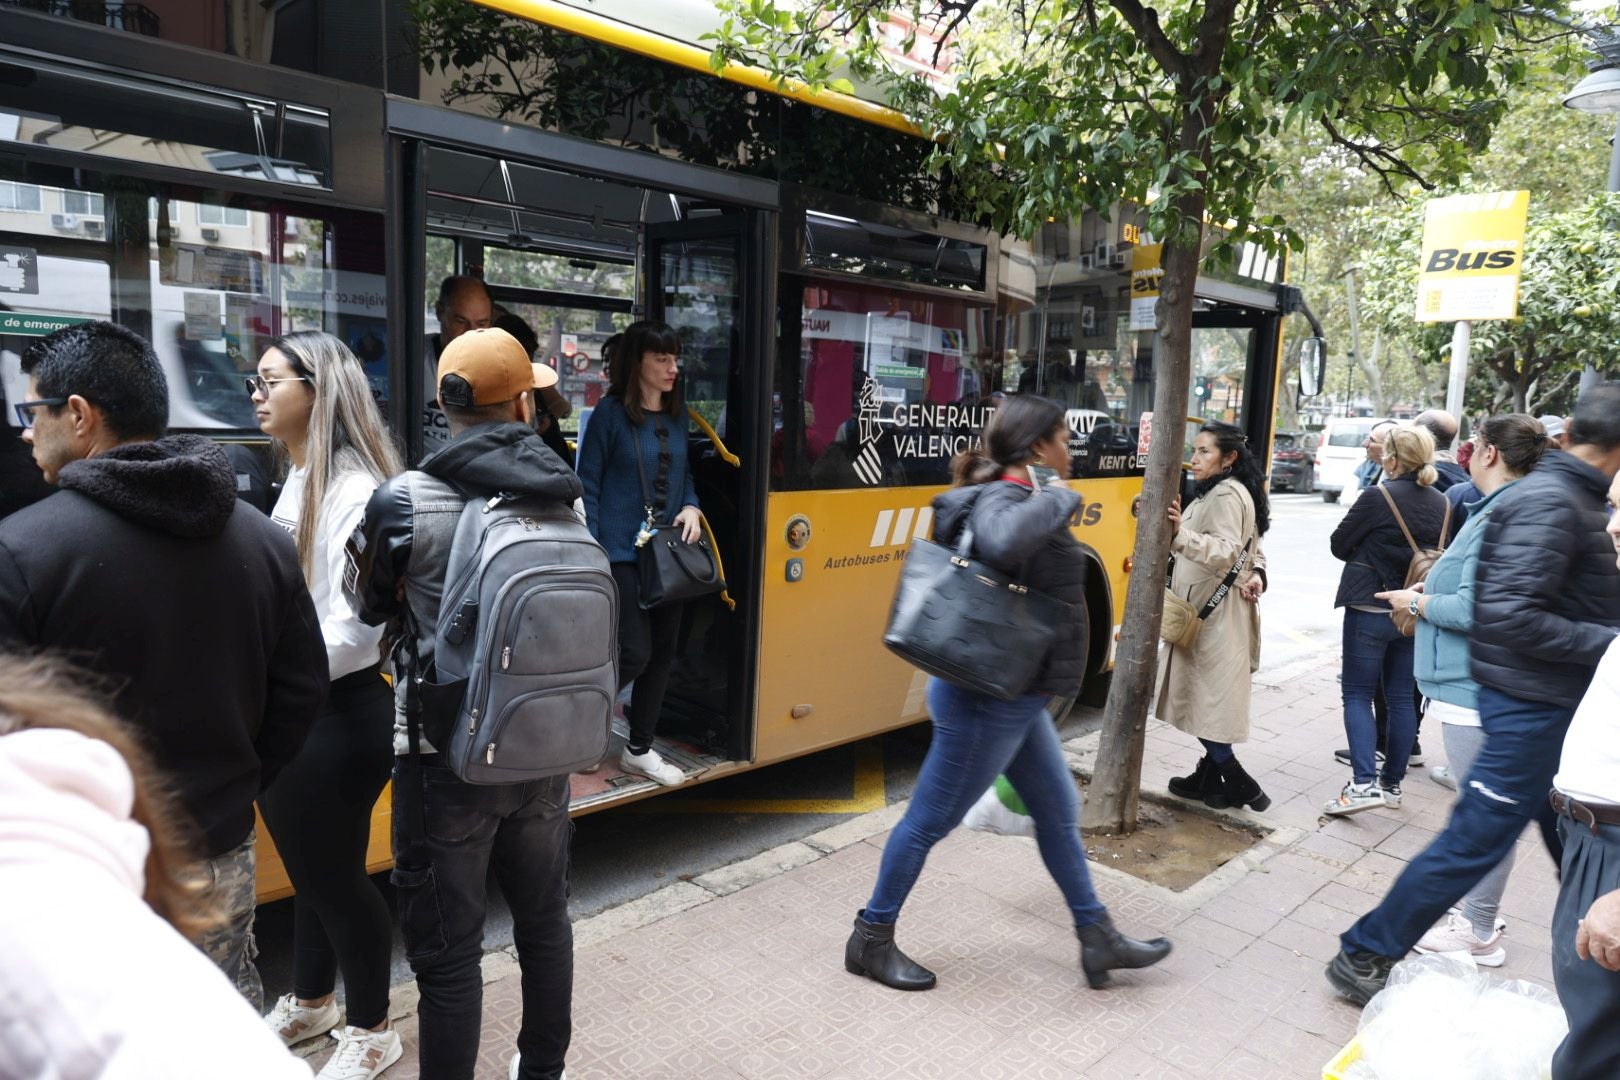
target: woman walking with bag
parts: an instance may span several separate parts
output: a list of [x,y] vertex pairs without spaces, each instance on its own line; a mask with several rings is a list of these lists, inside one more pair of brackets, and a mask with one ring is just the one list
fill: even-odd
[[[857,916],[845,952],[846,969],[899,990],[927,990],[935,985],[935,976],[902,953],[895,943],[895,923],[932,847],[958,825],[975,800],[1004,772],[1034,817],[1039,851],[1071,910],[1082,946],[1081,965],[1092,988],[1107,985],[1109,970],[1150,966],[1170,952],[1168,940],[1137,941],[1118,932],[1092,887],[1079,834],[1077,790],[1046,707],[1051,696],[1075,694],[1085,673],[1081,634],[1060,632],[1025,694],[1003,701],[935,677],[927,685],[933,736],[905,816],[886,843],[872,896]],[[1076,619],[1084,618],[1085,560],[1068,527],[1081,501],[1071,489],[1056,483],[1034,490],[1029,465],[1045,466],[1063,480],[1069,471],[1068,431],[1062,406],[1038,396],[1020,395],[1003,402],[982,434],[982,451],[959,455],[952,465],[957,486],[933,500],[935,537],[953,547],[965,529],[971,529],[971,556],[1052,599],[1071,605]]]
[[[1477,707],[1478,686],[1470,672],[1469,637],[1473,627],[1474,580],[1486,524],[1500,494],[1533,468],[1553,445],[1540,422],[1525,414],[1490,418],[1480,425],[1469,471],[1481,499],[1468,505],[1467,521],[1418,589],[1400,589],[1376,594],[1393,609],[1415,620],[1415,672],[1418,686],[1430,700],[1428,716],[1439,718],[1451,775],[1464,780],[1486,742]],[[1506,960],[1498,924],[1499,904],[1515,859],[1512,851],[1469,892],[1456,910],[1420,940],[1415,948],[1422,953],[1466,951],[1482,966],[1499,966]]]
[[302,570],[320,618],[329,662],[331,693],[303,748],[260,799],[261,810],[294,885],[294,991],[279,1000],[266,1020],[289,1047],[337,1028],[339,1014],[333,991],[341,969],[346,993],[347,1024],[334,1035],[339,1045],[317,1080],[369,1080],[400,1059],[403,1045],[388,1020],[392,932],[388,906],[365,870],[371,811],[393,769],[393,695],[379,673],[382,628],[362,624],[343,594],[346,543],[378,484],[402,471],[402,462],[373,398],[362,365],[339,338],[310,330],[274,340],[247,381],[261,430],[273,438],[292,466],[271,517],[293,535]]
[[[1417,722],[1413,693],[1413,642],[1391,621],[1389,608],[1376,594],[1403,588],[1415,548],[1432,549],[1442,543],[1449,516],[1447,499],[1432,487],[1436,479],[1433,436],[1419,426],[1399,426],[1386,434],[1384,468],[1389,479],[1379,488],[1357,499],[1331,536],[1332,554],[1345,562],[1334,606],[1344,608],[1342,678],[1344,719],[1352,760],[1352,778],[1323,809],[1330,816],[1348,816],[1381,806],[1398,807]],[[1389,714],[1381,776],[1375,758],[1376,732],[1372,700],[1382,684]]]
[[[1269,503],[1263,474],[1240,429],[1224,422],[1209,422],[1198,429],[1190,465],[1195,494],[1184,512],[1177,499],[1169,510],[1175,561],[1167,588],[1177,601],[1185,601],[1182,643],[1171,645],[1162,655],[1156,716],[1200,740],[1206,752],[1190,775],[1169,780],[1170,793],[1217,808],[1241,806],[1264,812],[1272,801],[1237,760],[1231,746],[1249,738],[1251,675],[1258,666],[1260,637],[1256,600],[1264,583],[1264,563],[1258,540],[1269,529]],[[1167,608],[1166,639],[1174,636]]]
[[614,348],[610,389],[593,412],[578,458],[588,528],[608,553],[619,596],[620,687],[635,682],[627,716],[631,734],[619,760],[622,769],[671,787],[685,780],[681,769],[663,759],[652,745],[675,654],[682,606],[669,602],[644,610],[637,555],[653,525],[672,524],[679,527],[681,543],[692,544],[701,538],[701,518],[688,459],[686,416],[678,375],[679,338],[675,330],[663,322],[643,321],[631,325]]

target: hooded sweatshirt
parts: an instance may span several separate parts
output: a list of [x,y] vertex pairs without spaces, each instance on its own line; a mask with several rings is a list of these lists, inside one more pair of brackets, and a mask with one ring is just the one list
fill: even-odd
[[[345,590],[363,622],[379,626],[398,616],[407,605],[418,627],[416,655],[425,670],[434,657],[433,637],[442,599],[450,549],[460,515],[469,499],[495,495],[536,496],[569,505],[581,497],[581,480],[530,427],[516,423],[492,423],[465,429],[441,450],[424,459],[419,469],[407,471],[380,486],[368,503],[363,520],[349,540]],[[408,752],[402,697],[396,697],[396,754]],[[421,745],[423,752],[433,752],[431,731]]]
[[236,500],[234,473],[223,451],[201,436],[177,435],[150,442],[126,444],[63,467],[57,493],[0,521],[0,646],[57,649],[108,680],[117,714],[141,730],[147,747],[174,783],[182,803],[202,829],[206,856],[217,856],[241,844],[253,829],[253,800],[299,749],[327,691],[327,662],[319,625],[289,537],[258,512]]
[[[144,865],[149,845],[147,830],[130,817],[135,783],[122,757],[109,745],[67,730],[27,729],[0,737],[0,1076],[68,1080],[125,1077],[201,1078],[218,1076],[225,1061],[230,1076],[268,1080],[309,1079],[309,1067],[290,1055],[219,969],[144,903]],[[186,1011],[185,1038],[176,1038],[173,1011],[180,1002]]]

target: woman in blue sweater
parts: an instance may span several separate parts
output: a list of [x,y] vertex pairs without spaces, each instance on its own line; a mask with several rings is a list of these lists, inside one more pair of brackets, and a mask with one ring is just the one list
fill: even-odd
[[[1474,584],[1486,522],[1503,491],[1532,469],[1551,445],[1540,422],[1525,414],[1489,418],[1480,425],[1470,466],[1473,483],[1483,498],[1469,505],[1467,522],[1418,590],[1379,591],[1377,597],[1418,616],[1415,644],[1414,670],[1419,689],[1431,700],[1427,716],[1440,719],[1451,776],[1463,780],[1487,741],[1477,710],[1478,685],[1470,674],[1469,639],[1473,624]],[[1482,966],[1499,966],[1506,960],[1496,913],[1514,860],[1511,852],[1465,896],[1460,908],[1427,933],[1415,948],[1422,953],[1466,951]]]
[[701,518],[688,459],[686,415],[679,382],[679,337],[672,327],[657,321],[639,321],[628,328],[616,348],[609,393],[593,411],[578,461],[588,527],[607,552],[619,593],[620,686],[635,682],[627,717],[631,735],[621,757],[621,768],[671,787],[685,779],[680,769],[662,759],[652,744],[676,649],[681,613],[679,604],[664,604],[650,611],[641,609],[636,554],[636,538],[651,513],[657,522],[680,525],[684,542],[695,542],[701,535]]

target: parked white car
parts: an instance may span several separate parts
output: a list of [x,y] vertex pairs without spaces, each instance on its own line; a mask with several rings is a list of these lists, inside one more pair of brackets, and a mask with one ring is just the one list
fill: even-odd
[[1358,485],[1354,470],[1367,459],[1363,443],[1374,426],[1391,422],[1387,417],[1332,417],[1325,422],[1316,456],[1315,485],[1326,502],[1338,502],[1344,491],[1356,492]]

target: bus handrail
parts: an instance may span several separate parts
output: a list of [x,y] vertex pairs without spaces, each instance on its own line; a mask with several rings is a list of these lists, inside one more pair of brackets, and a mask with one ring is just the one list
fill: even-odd
[[722,441],[710,423],[699,413],[695,410],[688,410],[693,421],[698,427],[711,441],[721,459],[733,467],[740,468],[740,458],[729,450]]

